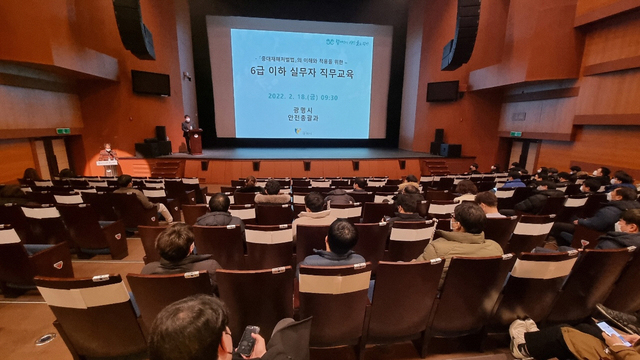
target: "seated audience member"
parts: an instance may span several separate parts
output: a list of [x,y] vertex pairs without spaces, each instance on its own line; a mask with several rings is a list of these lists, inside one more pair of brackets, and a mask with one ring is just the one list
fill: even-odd
[[402,193],[397,196],[395,203],[397,207],[397,211],[394,217],[387,219],[381,219],[389,223],[389,228],[392,229],[394,221],[401,221],[420,222],[426,220],[416,212],[418,202],[422,201],[423,197],[419,194],[412,194]]
[[59,177],[62,179],[75,178],[76,176],[76,175],[71,169],[67,168],[63,169],[59,172]]
[[507,183],[506,181],[502,187],[503,188],[511,188],[526,187],[526,185],[520,180],[521,176],[520,172],[518,171],[510,170],[508,179]]
[[599,237],[596,249],[614,249],[623,248],[631,246],[640,247],[640,209],[630,209],[623,212],[619,221],[615,225],[615,231],[611,231]]
[[569,173],[565,172],[561,172],[557,174],[558,183],[562,183],[567,184],[571,182],[571,176]]
[[293,239],[296,240],[296,229],[298,225],[331,225],[336,219],[336,217],[331,215],[331,210],[323,210],[324,206],[324,201],[323,196],[316,192],[313,192],[306,195],[304,199],[305,203],[305,212],[301,212],[298,216],[299,217],[292,222]]
[[551,181],[540,181],[538,186],[533,195],[526,199],[516,204],[513,209],[521,212],[535,215],[540,213],[540,212],[544,207],[549,197],[564,197],[564,193],[562,191],[556,190],[556,184]]
[[[419,189],[412,185],[408,185],[404,187],[402,193],[407,194],[420,194],[420,189]],[[395,197],[394,200],[395,202]],[[397,199],[397,196],[396,197]]]
[[364,178],[360,177],[356,177],[353,184],[353,188],[352,192],[361,193],[366,193],[365,187],[367,186],[367,182]]
[[571,166],[570,169],[570,175],[574,175],[581,171],[582,170],[580,166]]
[[124,174],[119,176],[117,180],[120,189],[115,190],[114,193],[123,193],[121,194],[131,193],[135,194],[135,195],[145,209],[150,209],[156,207],[158,213],[162,215],[167,222],[171,223],[173,222],[173,218],[169,211],[164,204],[160,203],[155,204],[149,201],[149,199],[144,195],[142,191],[133,188],[132,176]]
[[434,239],[425,248],[423,254],[413,261],[429,261],[436,258],[441,258],[446,260],[444,270],[440,282],[440,286],[442,286],[452,257],[485,257],[502,255],[503,251],[500,245],[492,240],[485,239],[483,230],[486,218],[485,213],[479,205],[472,202],[463,202],[455,208],[451,224],[452,231],[435,230]]
[[335,204],[352,204],[356,201],[350,196],[346,190],[342,189],[336,189],[329,192],[323,201],[326,203]]
[[418,179],[415,175],[409,174],[404,180],[398,187],[398,192],[402,192],[406,186],[413,186],[419,189],[420,185]]
[[520,163],[518,162],[513,162],[508,170],[509,172],[514,171],[518,171],[518,172],[522,169]]
[[600,188],[601,186],[600,182],[597,179],[594,178],[585,180],[580,189],[581,193],[590,194],[596,193]]
[[623,345],[622,340],[615,335],[609,336],[593,323],[582,323],[574,326],[574,327],[564,324],[539,329],[533,320],[515,320],[508,329],[511,336],[511,343],[510,348],[514,359],[549,359],[553,358],[564,359],[574,359],[597,360],[603,359],[628,360],[635,360],[640,358],[638,352],[640,348],[640,336],[635,334],[631,335],[620,333],[625,340],[632,344],[631,348]]
[[501,173],[500,168],[500,164],[495,164],[491,166],[491,168],[490,172],[493,174],[497,173]]
[[547,174],[548,176],[549,172],[549,169],[546,167],[541,167],[537,169],[536,173],[539,174]]
[[22,179],[27,180],[42,180],[42,179],[38,174],[37,170],[34,168],[28,168],[24,171]]
[[604,232],[614,231],[616,222],[620,219],[621,214],[626,210],[640,208],[640,203],[636,200],[638,192],[634,189],[624,187],[618,188],[607,194],[608,202],[600,209],[596,213],[593,217],[585,219],[578,219],[570,223],[555,222],[549,235],[555,238],[559,245],[570,245],[573,237],[575,226],[579,224],[594,230]]
[[577,175],[574,176],[570,176],[571,179],[569,180],[574,181],[581,179],[585,180],[589,178],[590,177],[588,173],[585,171],[581,171],[575,174]]
[[209,204],[210,212],[199,217],[196,222],[196,225],[207,226],[220,226],[235,225],[241,227],[243,236],[244,238],[244,222],[238,217],[234,216],[228,211],[230,206],[230,200],[228,196],[222,193],[217,193],[210,199]]
[[609,168],[605,167],[600,167],[593,172],[594,179],[598,180],[600,182],[601,186],[605,186],[610,185],[610,178],[609,176],[611,172]]
[[480,173],[482,172],[478,171],[478,167],[479,167],[477,163],[472,163],[469,167],[469,171],[465,173],[466,175],[477,174],[482,174]]
[[325,250],[314,249],[315,254],[307,256],[299,265],[322,266],[338,266],[364,263],[365,259],[351,250],[356,245],[358,238],[357,230],[347,219],[337,219],[330,224],[328,234],[325,238]]
[[265,190],[261,187],[256,185],[257,181],[255,177],[253,176],[249,176],[245,178],[245,183],[244,187],[237,189],[236,192],[247,193],[261,193]]
[[628,174],[625,171],[619,170],[614,173],[614,175],[610,182],[611,185],[607,188],[607,192],[609,192],[616,188],[625,187],[629,188],[636,189],[635,185],[633,183],[633,178]]
[[[152,324],[148,341],[148,354],[150,360],[241,360],[245,358],[233,349],[233,339],[229,327],[229,312],[224,303],[217,298],[209,295],[199,294],[182,299],[171,304],[162,310]],[[258,334],[251,335],[256,341],[251,355],[247,358],[268,360],[308,359],[309,345],[303,341],[304,334],[299,333],[295,326],[296,322],[292,319],[287,318],[279,321],[267,346],[262,336]],[[238,338],[242,334],[235,334]]]
[[541,172],[543,173],[538,173],[534,174],[533,179],[528,183],[527,187],[535,189],[536,188],[537,188],[540,183],[544,181],[548,181],[549,180],[549,176],[547,172]]
[[26,193],[22,191],[21,186],[12,184],[10,185],[6,185],[0,189],[0,205],[8,204],[13,203],[20,205],[26,205],[29,201],[27,198]]
[[465,201],[475,201],[475,194],[477,194],[478,190],[476,186],[472,181],[468,180],[462,180],[456,185],[455,193],[459,194],[461,195],[453,199],[458,202]]
[[493,192],[489,191],[485,191],[477,194],[474,199],[477,204],[481,207],[485,214],[487,218],[504,218],[505,216],[499,213],[497,206],[498,206],[498,200],[496,196]]
[[559,173],[558,169],[551,167],[549,169],[548,167],[548,172],[549,180],[556,181],[557,181],[557,176],[558,178]]
[[257,194],[255,197],[255,202],[265,204],[283,204],[290,203],[291,199],[290,195],[286,194],[279,194],[280,190],[280,184],[277,180],[271,179],[267,181],[264,189],[266,194]]
[[216,261],[211,259],[211,255],[193,255],[195,237],[189,225],[182,223],[177,223],[170,226],[158,235],[155,246],[161,258],[160,262],[151,262],[143,267],[141,274],[176,274],[204,270],[208,271],[215,293],[217,293],[216,270],[221,268],[220,264]]

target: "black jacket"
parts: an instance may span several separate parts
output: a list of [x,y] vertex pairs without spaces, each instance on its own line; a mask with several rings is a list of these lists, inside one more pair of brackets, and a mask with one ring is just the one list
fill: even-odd
[[633,200],[621,200],[619,201],[611,201],[599,210],[596,213],[593,217],[585,219],[579,219],[577,224],[579,224],[598,231],[605,232],[613,231],[616,223],[620,218],[621,214],[626,210],[640,208],[640,202]]
[[598,243],[595,249],[618,249],[627,247],[632,246],[640,247],[640,233],[629,233],[623,232],[611,231],[603,235],[598,238]]
[[541,191],[518,203],[514,207],[514,209],[523,212],[531,214],[538,214],[542,210],[546,203],[549,197],[563,197],[564,193],[561,191],[553,189],[550,189]]

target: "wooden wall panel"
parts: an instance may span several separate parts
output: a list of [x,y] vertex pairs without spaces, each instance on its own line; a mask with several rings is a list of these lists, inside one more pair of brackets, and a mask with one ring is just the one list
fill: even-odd
[[604,19],[610,18],[625,12],[631,11],[640,7],[640,0],[579,0],[577,6],[574,24],[576,27],[600,21]]
[[595,64],[616,60],[638,56],[640,55],[640,11],[616,17],[593,25],[589,30],[586,36],[583,58],[583,66],[589,66]]
[[629,70],[597,75],[593,76],[588,76],[581,79],[581,90],[577,100],[576,111],[576,115],[615,114],[640,114],[640,85],[640,69]]
[[31,144],[29,140],[0,140],[0,157],[2,160],[2,170],[0,173],[0,183],[5,184],[17,184],[17,178],[22,178],[25,168],[37,168],[35,160],[33,156]]

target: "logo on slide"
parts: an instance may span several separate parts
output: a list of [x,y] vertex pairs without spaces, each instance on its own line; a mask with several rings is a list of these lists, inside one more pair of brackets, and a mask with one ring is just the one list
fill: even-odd
[[301,132],[301,128],[295,128],[295,133],[298,134]]

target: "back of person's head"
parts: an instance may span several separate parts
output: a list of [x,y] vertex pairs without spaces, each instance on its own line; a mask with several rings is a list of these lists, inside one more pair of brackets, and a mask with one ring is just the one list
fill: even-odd
[[223,335],[229,322],[228,310],[222,301],[210,295],[199,294],[182,299],[167,306],[157,315],[151,326],[148,342],[149,360],[218,360],[218,351]]
[[590,191],[591,192],[597,192],[601,186],[601,184],[598,180],[594,179],[588,179],[584,181],[583,186],[589,189],[584,192]]
[[255,177],[253,176],[247,176],[245,179],[245,187],[250,187],[255,186],[257,181]]
[[546,186],[548,190],[554,190],[556,189],[556,185],[553,181],[547,180],[543,181],[538,182],[538,186]]
[[620,200],[636,200],[637,198],[637,191],[635,188],[625,187],[620,187],[613,190],[614,192],[615,190],[616,195],[621,197],[622,199]]
[[575,173],[576,172],[578,172],[582,170],[580,166],[572,166],[571,165],[570,170]]
[[497,172],[500,172],[500,164],[497,163],[493,165],[493,170]]
[[609,168],[605,167],[601,167],[600,170],[600,171],[603,177],[604,176],[609,176],[611,174],[611,170]]
[[635,224],[640,230],[640,209],[628,209],[622,213],[621,218],[623,220],[628,224]]
[[195,237],[189,225],[182,223],[177,223],[170,226],[159,234],[156,240],[155,247],[161,257],[170,262],[177,262],[182,260],[188,256],[190,251],[191,245],[194,243]]
[[62,178],[72,178],[76,177],[75,173],[70,169],[68,168],[64,168],[66,169],[62,169],[59,173],[59,177]]
[[631,184],[633,181],[633,179],[629,174],[622,170],[619,170],[614,173],[614,178],[618,180],[622,183],[626,183]]
[[265,190],[267,194],[271,195],[275,195],[279,193],[281,187],[279,181],[273,179],[269,179],[266,183],[265,186]]
[[475,202],[478,204],[483,204],[489,207],[497,207],[498,203],[498,199],[494,193],[489,191],[484,191],[486,192],[481,192],[477,194],[475,198]]
[[306,194],[304,199],[306,208],[307,208],[312,212],[319,212],[323,210],[324,203],[324,199],[321,194],[320,194],[316,192],[312,192],[308,194]]
[[418,181],[417,177],[415,175],[411,174],[406,177],[406,182],[413,182],[417,183]]
[[521,167],[519,162],[512,162],[511,165],[514,168],[519,168]]
[[472,167],[476,170],[477,170],[479,166],[477,163],[473,163],[469,166]]
[[118,176],[117,182],[119,187],[127,187],[132,181],[132,177],[129,175],[125,174]]
[[540,180],[545,181],[549,179],[549,174],[546,172],[542,172],[540,173],[536,173],[535,176]]
[[519,171],[510,171],[508,175],[510,178],[515,179],[520,179],[521,177],[521,175]]
[[571,176],[569,173],[565,172],[559,172],[557,176],[559,179],[570,180]]
[[479,205],[474,202],[463,202],[454,209],[454,218],[464,229],[466,233],[479,234],[484,230],[484,226],[486,219],[486,214]]
[[359,187],[357,188],[363,189],[367,186],[367,182],[364,178],[360,177],[356,178],[355,177],[354,184],[355,184]]
[[5,187],[0,188],[0,198],[22,198],[26,197],[26,195],[22,190],[20,185],[16,184],[10,184],[8,185],[3,186]]
[[456,187],[455,192],[461,194],[475,194],[479,191],[478,190],[476,186],[472,181],[468,180],[463,180],[458,183]]
[[526,169],[521,169],[519,170],[520,174],[524,175],[529,174],[528,170]]
[[548,172],[551,176],[552,175],[558,174],[559,170],[556,168],[550,167],[549,169],[548,167]]
[[23,174],[23,179],[30,180],[41,180],[40,176],[38,174],[37,170],[34,168],[26,168]]
[[358,239],[357,229],[346,219],[340,218],[342,219],[337,219],[330,225],[327,237],[327,239],[331,252],[341,255],[345,254],[355,246]]
[[215,212],[227,212],[230,206],[230,200],[228,196],[226,194],[222,193],[218,193],[214,195],[213,195],[209,202],[209,205],[210,211]]
[[395,202],[396,206],[401,207],[405,213],[415,213],[416,211],[418,202],[424,199],[420,194],[415,194],[403,193],[398,195]]
[[546,167],[540,167],[538,173],[543,173],[547,174],[549,173],[549,169]]
[[420,192],[419,188],[416,187],[412,185],[408,185],[404,187],[402,191],[405,194],[419,194]]

